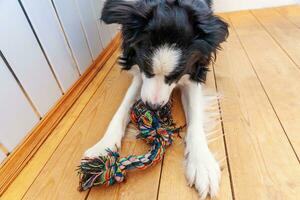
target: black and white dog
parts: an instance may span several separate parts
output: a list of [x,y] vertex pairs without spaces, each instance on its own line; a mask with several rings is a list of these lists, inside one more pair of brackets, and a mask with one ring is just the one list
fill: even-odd
[[210,62],[214,60],[221,43],[225,40],[228,34],[228,25],[212,13],[211,6],[211,0],[138,0],[134,1],[116,0],[107,0],[103,8],[102,19],[107,24],[116,23],[120,24],[123,38],[122,48],[123,53],[120,59],[120,64],[133,75],[133,79],[124,99],[109,125],[103,139],[85,152],[85,156],[91,157],[106,154],[106,148],[115,149],[120,147],[122,138],[129,120],[129,110],[133,103],[140,97],[151,109],[157,109],[167,103],[174,88],[178,86],[181,90],[183,105],[187,121],[186,150],[186,175],[189,185],[194,185],[203,199],[209,194],[213,197],[217,195],[220,178],[220,167],[208,147],[204,127],[204,100],[201,82],[204,83]]

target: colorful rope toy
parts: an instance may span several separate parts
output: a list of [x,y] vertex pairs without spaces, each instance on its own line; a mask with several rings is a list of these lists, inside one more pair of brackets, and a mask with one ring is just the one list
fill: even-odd
[[138,139],[142,139],[151,145],[151,149],[146,154],[140,155],[130,155],[121,159],[118,152],[114,152],[108,149],[108,155],[95,158],[84,158],[78,168],[78,173],[80,178],[79,191],[83,191],[98,185],[105,185],[109,186],[124,181],[126,173],[129,170],[138,169],[143,170],[158,163],[162,159],[167,147],[172,144],[174,138],[179,136],[179,133],[182,127],[176,127],[171,116],[171,104],[170,102],[157,111],[151,111],[140,99],[132,107],[130,115],[131,121],[140,132],[137,136]]

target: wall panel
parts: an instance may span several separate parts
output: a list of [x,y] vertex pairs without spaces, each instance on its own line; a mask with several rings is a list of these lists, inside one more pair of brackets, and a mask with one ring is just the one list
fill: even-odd
[[103,48],[101,42],[100,37],[97,26],[97,19],[93,12],[94,12],[92,6],[92,5],[90,0],[76,0],[77,5],[83,26],[84,30],[85,31],[88,43],[91,50],[92,56],[94,60],[98,57],[100,53]]
[[28,15],[36,33],[43,47],[51,65],[65,93],[77,79],[79,76],[78,70],[75,62],[72,57],[70,50],[66,41],[65,40],[64,35],[51,3],[50,0],[22,0],[22,3]]
[[84,33],[79,14],[74,0],[53,0],[54,5],[56,9],[64,30],[66,34],[75,58],[78,65],[81,73],[83,73],[92,63],[92,59],[90,50],[87,43],[87,40]]
[[0,152],[0,164],[6,157],[6,155],[2,152]]
[[103,46],[106,47],[108,45],[112,38],[112,32],[110,28],[110,25],[106,25],[105,23],[100,20],[101,14],[102,9],[105,1],[103,0],[90,0],[92,4],[94,9],[94,13],[97,19],[98,19],[97,22],[98,28],[100,35]]
[[[106,25],[100,20],[101,12],[105,0],[0,0],[0,107],[0,142],[11,152],[26,136],[32,129],[56,103],[63,93],[67,91],[85,70],[90,66],[117,33],[118,25]],[[4,153],[0,151],[0,162],[6,157]]]
[[0,56],[0,142],[11,152],[15,147],[26,135],[31,129],[39,120],[20,88],[5,64]]
[[56,81],[47,62],[35,37],[18,2],[17,0],[2,0],[0,3],[0,22],[1,26],[0,37],[0,46],[1,50],[28,94],[39,112],[43,116],[55,103],[62,94]]

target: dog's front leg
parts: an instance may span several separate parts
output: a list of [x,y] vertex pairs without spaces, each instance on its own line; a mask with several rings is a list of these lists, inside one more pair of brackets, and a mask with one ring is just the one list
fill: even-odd
[[187,123],[186,147],[185,152],[186,177],[188,182],[191,187],[193,184],[198,191],[202,200],[204,198],[209,194],[213,197],[216,196],[219,189],[219,183],[221,174],[219,165],[210,151],[208,147],[206,136],[204,130],[204,98],[201,84],[198,84],[187,79],[182,86],[181,90],[183,107],[184,107]]
[[97,143],[86,151],[84,154],[85,157],[96,157],[100,155],[107,155],[107,149],[116,150],[121,147],[121,141],[125,131],[126,127],[129,122],[129,112],[131,107],[140,94],[141,84],[141,77],[137,69],[131,69],[134,76],[131,84],[120,106],[115,114],[112,119],[102,139]]

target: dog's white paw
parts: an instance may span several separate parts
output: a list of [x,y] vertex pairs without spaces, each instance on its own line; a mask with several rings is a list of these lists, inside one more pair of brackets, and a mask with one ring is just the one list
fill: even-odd
[[108,154],[107,149],[109,149],[113,151],[116,151],[120,146],[119,144],[111,142],[109,142],[105,140],[102,140],[90,148],[85,151],[84,156],[85,157],[89,157],[91,158],[101,156],[99,155],[104,156]]
[[186,166],[186,176],[189,186],[193,186],[194,185],[197,190],[199,194],[201,199],[205,199],[210,193],[211,198],[215,198],[219,190],[219,185],[221,174],[220,168],[218,163],[213,156],[209,150],[205,151],[205,153],[194,151],[190,151],[189,152],[187,148],[186,154],[186,158],[185,162]]
[[104,156],[108,154],[107,150],[117,151],[121,146],[121,141],[123,133],[121,131],[123,130],[118,126],[110,126],[107,131],[103,138],[96,144],[90,148],[86,150],[83,157],[87,157],[94,158],[92,157]]

